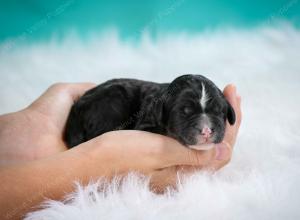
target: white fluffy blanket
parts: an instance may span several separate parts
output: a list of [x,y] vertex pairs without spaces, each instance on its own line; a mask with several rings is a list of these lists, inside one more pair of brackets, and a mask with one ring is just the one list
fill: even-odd
[[155,195],[147,189],[147,179],[142,179],[133,174],[120,186],[113,184],[106,186],[106,192],[96,190],[103,182],[92,183],[86,187],[78,185],[78,190],[69,196],[67,202],[51,201],[45,204],[42,210],[28,214],[27,220],[43,219],[47,220],[80,219],[288,219],[300,219],[300,114],[299,110],[300,106],[300,31],[286,24],[275,27],[264,27],[247,30],[221,30],[214,32],[206,32],[199,35],[183,34],[164,35],[155,41],[145,36],[140,44],[119,40],[115,32],[93,37],[86,44],[72,36],[61,42],[54,41],[15,48],[0,55],[1,87],[0,113],[16,110],[25,106],[36,97],[52,83],[60,81],[90,81],[99,82],[116,77],[131,77],[162,82],[171,80],[180,74],[192,73],[206,75],[222,88],[228,83],[235,83],[242,98],[243,120],[238,141],[235,147],[233,158],[230,164],[213,176],[200,172],[180,184],[179,191],[163,195]]

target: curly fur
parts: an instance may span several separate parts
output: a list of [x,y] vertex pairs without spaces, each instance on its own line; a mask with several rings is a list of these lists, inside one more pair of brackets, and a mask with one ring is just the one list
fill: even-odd
[[186,146],[191,145],[203,144],[204,142],[199,143],[202,130],[206,125],[212,132],[210,137],[206,139],[202,138],[202,141],[218,143],[221,142],[224,136],[226,119],[228,119],[231,125],[235,123],[235,114],[233,109],[224,97],[221,91],[209,80],[203,76],[199,75],[184,75],[177,78],[170,83],[157,83],[146,81],[131,79],[114,79],[103,83],[87,92],[73,105],[67,121],[65,132],[65,139],[68,146],[73,147],[109,131],[125,129],[142,130],[169,136],[176,139]]

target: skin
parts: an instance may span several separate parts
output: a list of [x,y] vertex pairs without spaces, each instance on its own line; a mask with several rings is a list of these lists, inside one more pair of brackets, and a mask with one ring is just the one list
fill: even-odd
[[76,147],[68,150],[63,140],[63,133],[68,114],[73,103],[86,91],[96,85],[89,83],[70,84],[60,83],[52,86],[39,98],[29,106],[21,111],[0,116],[0,219],[21,219],[27,212],[35,210],[40,203],[46,199],[61,199],[67,194],[74,190],[74,183],[75,179],[85,185],[91,180],[101,177],[111,178],[116,175],[124,175],[133,170],[151,177],[150,188],[156,192],[162,192],[168,186],[175,186],[179,171],[185,174],[201,169],[218,170],[227,164],[230,160],[241,121],[241,98],[236,93],[235,85],[228,85],[224,90],[224,94],[235,110],[237,117],[237,122],[232,127],[227,123],[224,142],[216,145],[213,149],[205,151],[192,150],[183,146],[174,139],[160,135],[142,131],[125,130],[108,132]]

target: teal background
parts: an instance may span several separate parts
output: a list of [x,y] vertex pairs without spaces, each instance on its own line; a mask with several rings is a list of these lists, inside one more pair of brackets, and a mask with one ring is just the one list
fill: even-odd
[[110,27],[116,27],[123,38],[139,37],[144,30],[148,31],[153,35],[159,32],[176,32],[180,31],[191,32],[196,32],[225,26],[234,27],[246,27],[258,25],[264,23],[272,23],[278,19],[282,19],[287,20],[298,27],[300,22],[300,0],[275,0],[271,1],[267,0],[256,0],[248,1],[228,0],[224,1],[208,0],[203,1],[191,0],[151,0],[146,1],[136,0],[129,0],[125,1],[119,0],[112,1],[106,0],[87,0],[83,1],[75,0],[25,0],[0,0],[0,41],[4,41],[8,39],[19,38],[33,41],[50,39],[54,35],[57,37],[62,37],[71,30],[75,30],[80,36],[84,37],[91,33],[103,31]]

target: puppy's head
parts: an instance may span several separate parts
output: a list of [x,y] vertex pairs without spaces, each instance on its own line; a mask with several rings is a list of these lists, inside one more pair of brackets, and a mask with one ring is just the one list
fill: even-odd
[[218,143],[222,141],[224,136],[226,121],[227,119],[232,126],[235,122],[235,113],[232,107],[225,98],[220,90],[208,79],[200,75],[185,75],[175,79],[169,86],[167,90],[167,96],[164,108],[166,119],[166,126],[168,135],[176,139],[186,146],[198,149],[205,149],[205,146],[211,146],[210,143]]

